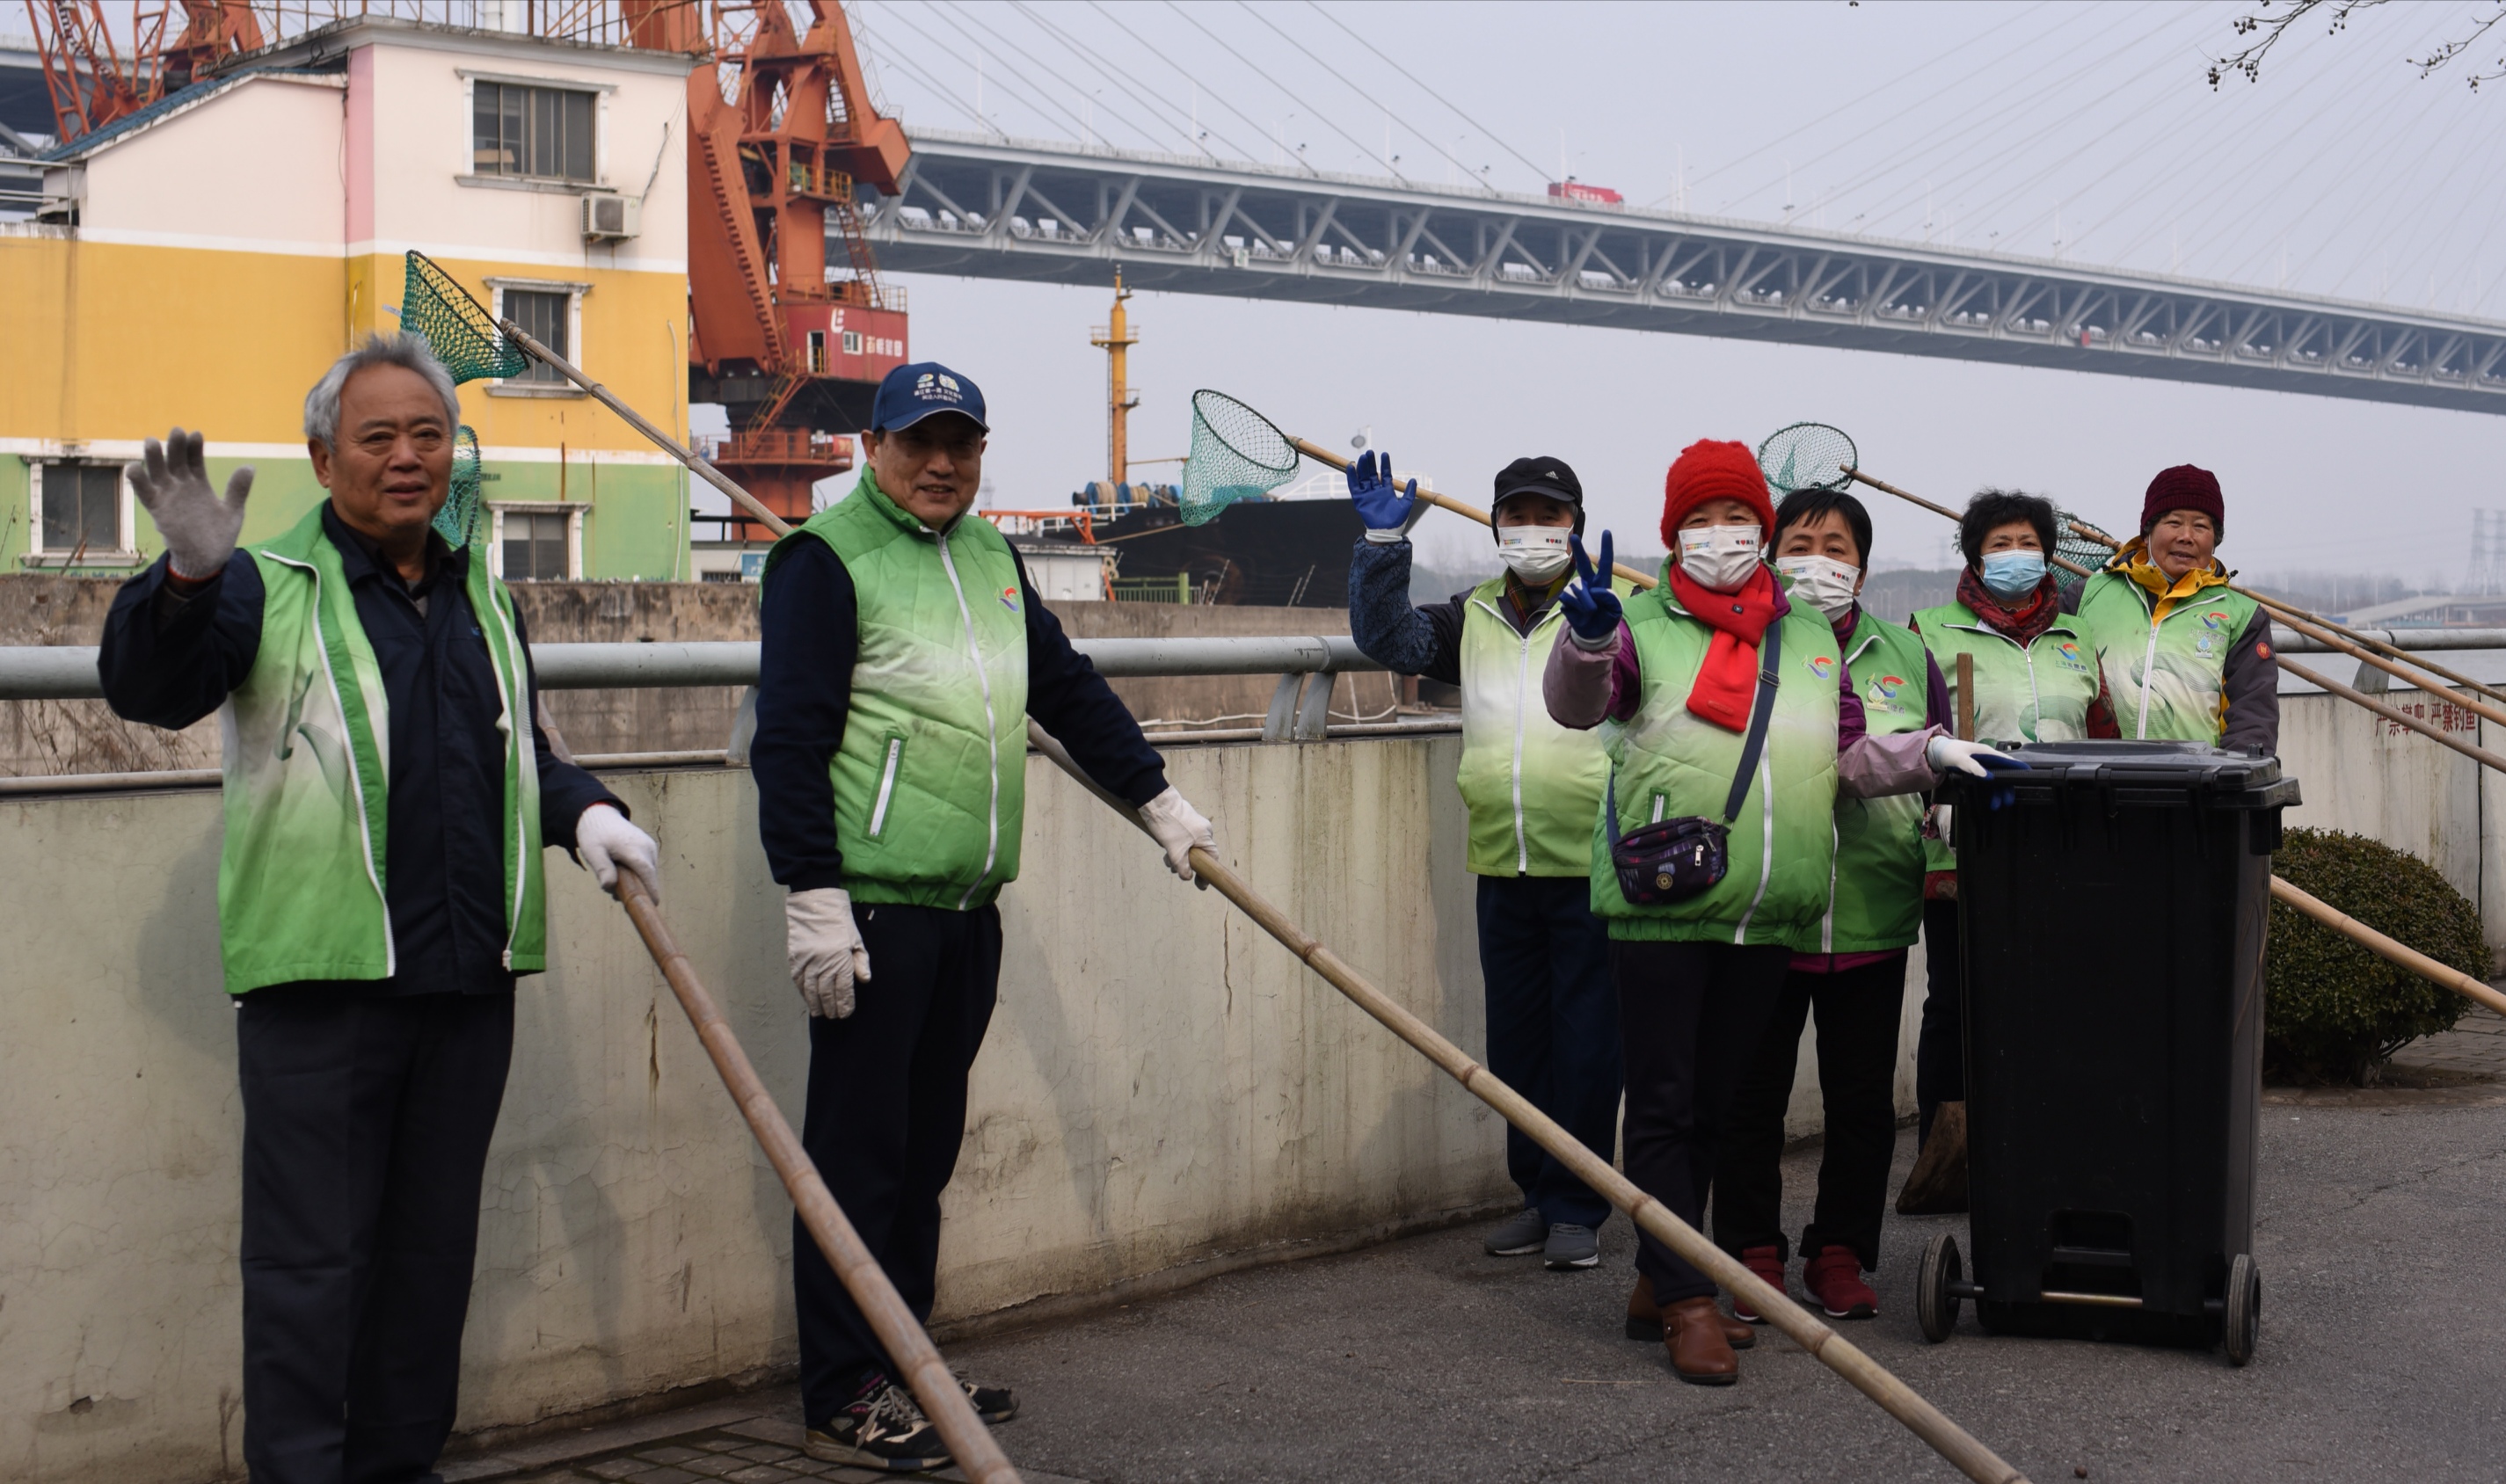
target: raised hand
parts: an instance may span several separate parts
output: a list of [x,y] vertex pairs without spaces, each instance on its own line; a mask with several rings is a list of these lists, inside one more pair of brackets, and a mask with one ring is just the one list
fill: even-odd
[[204,468],[203,435],[175,427],[163,445],[152,438],[144,442],[142,460],[125,466],[125,472],[140,504],[148,510],[166,547],[170,568],[176,577],[198,582],[218,575],[234,550],[255,471],[251,466],[239,468],[230,477],[223,500],[213,492]]
[[1558,600],[1570,627],[1579,638],[1596,645],[1616,632],[1623,618],[1623,604],[1609,583],[1614,568],[1612,533],[1606,530],[1601,535],[1597,564],[1587,555],[1579,536],[1570,537],[1570,551],[1577,579],[1560,592]]
[[1416,502],[1416,481],[1414,477],[1401,487],[1392,480],[1390,457],[1369,450],[1347,468],[1345,476],[1352,502],[1369,530],[1369,539],[1385,543],[1404,539],[1426,508]]

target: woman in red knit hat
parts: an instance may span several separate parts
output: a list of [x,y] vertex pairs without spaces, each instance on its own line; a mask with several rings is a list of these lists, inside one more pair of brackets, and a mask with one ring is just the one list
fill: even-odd
[[[1746,444],[1704,440],[1685,449],[1667,473],[1662,533],[1671,551],[1659,586],[1622,601],[1606,584],[1613,540],[1604,532],[1597,565],[1573,544],[1579,582],[1564,594],[1569,641],[1555,645],[1543,680],[1550,714],[1567,727],[1599,727],[1613,772],[1594,844],[1593,908],[1610,926],[1626,1072],[1625,1166],[1629,1178],[1692,1226],[1700,1224],[1733,1094],[1769,1022],[1794,952],[1815,952],[1834,864],[1834,808],[1840,793],[1866,797],[1927,791],[1950,766],[1981,776],[2011,761],[1934,727],[1872,735],[1828,618],[1808,602],[1794,602],[1762,555],[1774,513],[1768,487]],[[1717,1309],[1711,1280],[1648,1237],[1641,1241],[1628,1329],[1648,1338],[1658,1324],[1677,1375],[1700,1385],[1736,1381],[1736,1344],[1748,1345],[1750,1328]]]

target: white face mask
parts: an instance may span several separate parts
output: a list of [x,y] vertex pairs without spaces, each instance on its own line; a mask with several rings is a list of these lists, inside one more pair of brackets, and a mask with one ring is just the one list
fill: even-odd
[[1681,529],[1676,533],[1680,548],[1680,566],[1690,579],[1710,590],[1729,592],[1740,586],[1759,564],[1762,537],[1761,527],[1753,524],[1741,526],[1714,526]]
[[1793,580],[1789,594],[1818,608],[1832,621],[1844,616],[1855,603],[1860,568],[1821,555],[1802,555],[1777,558],[1774,564],[1778,571]]
[[1571,560],[1569,542],[1571,530],[1565,527],[1517,525],[1497,527],[1498,555],[1510,570],[1527,583],[1544,585],[1567,570]]

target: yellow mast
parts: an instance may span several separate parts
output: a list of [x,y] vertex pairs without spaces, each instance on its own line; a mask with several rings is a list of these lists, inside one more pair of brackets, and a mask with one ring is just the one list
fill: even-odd
[[1119,485],[1128,481],[1127,413],[1138,401],[1128,393],[1127,382],[1127,349],[1138,340],[1129,331],[1125,303],[1131,294],[1123,284],[1120,264],[1115,266],[1115,296],[1108,326],[1098,329],[1092,338],[1092,344],[1107,349],[1109,360],[1108,402],[1108,459],[1110,483]]

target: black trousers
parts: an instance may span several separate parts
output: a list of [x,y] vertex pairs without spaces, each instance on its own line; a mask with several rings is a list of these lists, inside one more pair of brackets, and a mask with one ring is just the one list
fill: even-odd
[[[966,911],[877,903],[854,908],[874,976],[858,987],[856,1013],[844,1019],[809,1018],[811,1051],[802,1141],[833,1195],[917,1320],[927,1322],[935,1299],[942,1192],[951,1177],[964,1134],[969,1074],[995,1005],[1001,953],[1001,923],[995,906]],[[864,1371],[891,1365],[875,1333],[796,1215],[794,1222],[794,1269],[806,1424],[819,1425],[852,1399]]]
[[1953,900],[1926,900],[1923,911],[1923,935],[1926,948],[1928,991],[1922,1012],[1916,1057],[1916,1091],[1920,1138],[1927,1139],[1939,1104],[1965,1100],[1959,903]]
[[[1477,914],[1487,1023],[1486,1061],[1490,1070],[1606,1161],[1615,1150],[1622,1073],[1616,987],[1611,972],[1606,924],[1591,911],[1589,879],[1482,876],[1478,880]],[[1610,1214],[1610,1205],[1520,1130],[1507,1126],[1507,1174],[1548,1222],[1599,1227]]]
[[245,1116],[241,1247],[245,1461],[255,1484],[402,1484],[427,1477],[454,1420],[461,1339],[474,1270],[483,1165],[509,1073],[515,1007],[511,994],[372,997],[353,985],[304,984],[259,990],[237,1005],[238,1074]]
[[1831,1246],[1850,1247],[1866,1271],[1876,1269],[1896,1130],[1893,1091],[1907,958],[1902,949],[1885,960],[1837,972],[1789,972],[1750,1069],[1736,1096],[1714,1184],[1714,1237],[1720,1247],[1736,1256],[1748,1248],[1773,1245],[1785,1261],[1794,1254],[1781,1224],[1783,1122],[1797,1070],[1799,1042],[1808,1018],[1815,1012],[1816,1053],[1825,1128],[1814,1217],[1802,1235],[1799,1252],[1808,1257]]
[[[1626,1078],[1624,1170],[1632,1182],[1692,1226],[1701,1227],[1732,1100],[1781,991],[1792,952],[1781,946],[1618,940],[1611,946],[1620,1001]],[[1715,1292],[1711,1280],[1648,1235],[1640,1241],[1635,1265],[1650,1281],[1658,1302],[1665,1304]]]

